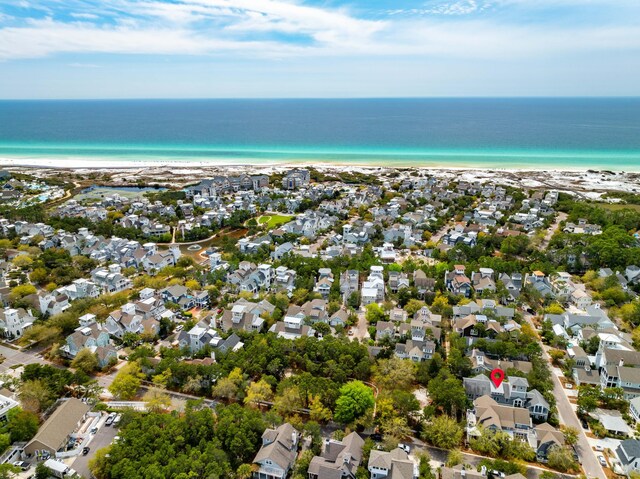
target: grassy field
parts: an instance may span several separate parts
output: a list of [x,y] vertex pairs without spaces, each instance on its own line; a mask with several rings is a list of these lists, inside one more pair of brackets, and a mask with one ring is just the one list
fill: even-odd
[[264,225],[266,224],[268,228],[275,228],[284,224],[292,220],[294,216],[286,215],[264,215],[257,218],[257,223],[260,225]]
[[616,204],[602,203],[598,203],[598,206],[611,211],[617,211],[625,209],[630,209],[636,211],[640,211],[640,205],[632,204]]

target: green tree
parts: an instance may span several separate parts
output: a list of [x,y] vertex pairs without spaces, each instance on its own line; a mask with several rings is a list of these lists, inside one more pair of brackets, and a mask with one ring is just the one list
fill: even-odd
[[141,380],[143,376],[140,370],[140,365],[136,362],[130,362],[120,370],[109,387],[109,390],[116,398],[124,400],[130,400],[134,398],[141,385]]
[[47,408],[53,401],[53,397],[51,392],[47,387],[44,381],[40,379],[26,380],[23,377],[23,382],[20,386],[18,395],[24,409],[31,412],[38,413]]
[[464,387],[461,381],[453,376],[449,376],[445,373],[441,373],[435,378],[429,381],[428,388],[429,395],[433,404],[437,407],[439,407],[446,413],[450,415],[454,415],[465,410],[467,405],[468,401]]
[[369,410],[374,406],[375,401],[373,391],[367,386],[360,381],[351,381],[340,388],[340,395],[336,402],[336,407],[334,413],[335,420],[341,423],[346,424],[350,423],[364,415]]
[[578,467],[574,459],[572,448],[559,446],[551,446],[548,456],[548,466],[562,472],[566,472],[576,470]]
[[415,381],[415,366],[413,362],[409,360],[403,360],[394,355],[392,358],[379,360],[377,365],[374,370],[373,382],[379,387],[383,389],[400,389],[405,390],[410,388]]
[[320,395],[311,395],[309,408],[310,410],[310,420],[318,422],[327,422],[331,420],[332,416],[331,410],[323,404]]
[[0,479],[12,479],[16,476],[13,475],[20,473],[20,468],[16,466],[12,465],[14,464],[5,463],[0,465]]
[[143,398],[146,407],[148,411],[153,412],[159,412],[166,411],[171,405],[171,399],[169,395],[157,389],[153,388],[146,393]]
[[249,479],[252,477],[254,470],[255,469],[253,464],[252,464],[244,463],[246,464],[241,464],[236,471],[236,476],[235,474],[236,479]]
[[37,433],[39,425],[39,419],[38,415],[32,412],[23,410],[19,408],[13,408],[7,415],[7,430],[10,434],[11,442],[18,442],[29,441]]
[[450,450],[458,447],[461,443],[463,436],[463,430],[456,420],[445,415],[441,415],[436,418],[425,426],[423,432],[423,439],[435,446],[444,449]]
[[98,369],[98,359],[95,353],[93,353],[89,348],[82,348],[76,355],[76,356],[71,363],[71,367],[80,370],[86,374],[91,374]]
[[371,303],[366,306],[366,310],[365,317],[368,323],[374,325],[379,321],[387,320],[387,316],[383,309],[376,303]]
[[37,464],[35,471],[35,478],[38,479],[48,479],[53,476],[53,471],[46,466],[45,466],[43,462],[41,462]]
[[247,389],[245,398],[244,399],[244,403],[248,405],[256,406],[260,403],[265,401],[269,401],[273,398],[273,393],[270,385],[263,379],[259,380],[259,381],[250,383]]

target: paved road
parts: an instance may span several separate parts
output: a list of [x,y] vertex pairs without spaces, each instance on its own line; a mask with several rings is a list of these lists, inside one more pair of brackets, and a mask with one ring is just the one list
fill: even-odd
[[85,479],[89,479],[91,476],[88,466],[89,461],[95,454],[98,450],[110,445],[119,430],[115,427],[109,426],[104,426],[105,417],[102,421],[98,431],[93,437],[89,443],[90,451],[88,455],[84,456],[77,456],[75,460],[71,465],[72,468]]
[[20,365],[25,365],[34,363],[49,364],[49,362],[47,361],[38,354],[34,352],[23,352],[1,345],[0,346],[0,355],[4,357],[4,361],[0,365],[0,373],[4,373],[11,368]]
[[[576,446],[577,452],[581,460],[582,466],[587,477],[588,478],[606,479],[606,476],[598,461],[595,453],[589,444],[587,437],[577,416],[557,376],[553,373],[551,374],[554,385],[554,389],[553,393],[555,398],[561,424],[567,426],[572,427],[578,431],[578,442]],[[543,355],[551,367],[551,359],[543,346]],[[535,328],[531,315],[526,314],[525,319]]]
[[559,226],[560,222],[565,221],[568,217],[567,213],[562,212],[558,212],[558,213],[554,222],[547,230],[544,238],[540,245],[539,249],[543,251],[547,248],[551,239],[557,230]]
[[[432,467],[439,467],[445,464],[447,460],[450,451],[445,450],[428,445],[418,439],[414,439],[412,450],[412,456],[417,451],[421,450],[427,452],[431,458]],[[477,467],[483,459],[488,459],[478,455],[462,452],[463,463]],[[529,479],[538,479],[544,470],[541,468],[527,466],[526,477]],[[575,479],[575,476],[556,473],[555,477],[558,479]]]

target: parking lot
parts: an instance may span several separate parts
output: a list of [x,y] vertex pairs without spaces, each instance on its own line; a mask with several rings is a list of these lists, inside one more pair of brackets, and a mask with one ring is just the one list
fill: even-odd
[[92,436],[88,446],[90,449],[89,453],[85,456],[81,455],[76,457],[71,466],[79,474],[86,479],[89,479],[91,476],[88,465],[90,460],[94,455],[96,451],[109,445],[117,434],[119,428],[112,426],[105,426],[106,415],[104,415],[98,425],[98,431]]

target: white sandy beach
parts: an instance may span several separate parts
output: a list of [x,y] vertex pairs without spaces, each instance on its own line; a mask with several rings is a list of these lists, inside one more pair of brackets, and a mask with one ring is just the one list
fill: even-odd
[[579,193],[582,197],[595,199],[608,191],[640,192],[640,173],[569,169],[550,170],[545,168],[481,168],[477,166],[449,166],[435,163],[431,166],[383,166],[379,165],[326,163],[299,161],[267,162],[258,159],[255,164],[249,163],[238,164],[236,160],[141,160],[73,157],[68,159],[54,158],[0,158],[0,168],[17,171],[31,170],[47,176],[58,174],[60,169],[71,170],[78,175],[88,175],[94,173],[109,173],[113,180],[124,183],[135,182],[141,178],[160,184],[171,185],[190,183],[216,174],[269,174],[297,167],[311,167],[327,173],[356,172],[375,174],[382,177],[394,171],[409,174],[429,175],[453,180],[489,182],[528,188],[550,188],[571,193]]

